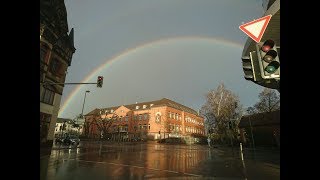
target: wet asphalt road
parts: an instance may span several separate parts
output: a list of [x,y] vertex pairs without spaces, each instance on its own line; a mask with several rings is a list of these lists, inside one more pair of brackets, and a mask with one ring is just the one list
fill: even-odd
[[255,161],[249,159],[245,161],[245,169],[236,151],[234,157],[231,152],[202,145],[181,145],[159,144],[155,142],[133,143],[119,143],[82,142],[78,148],[64,149],[56,150],[54,146],[50,156],[46,156],[40,157],[40,172],[41,180],[95,180],[118,179],[216,179],[257,179],[261,180],[266,179],[280,179],[280,168],[263,162]]

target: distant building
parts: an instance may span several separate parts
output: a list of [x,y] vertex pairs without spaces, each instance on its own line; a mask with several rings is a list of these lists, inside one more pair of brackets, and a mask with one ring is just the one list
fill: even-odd
[[201,137],[205,136],[204,119],[195,110],[165,98],[164,99],[153,101],[119,106],[99,109],[95,109],[89,113],[85,115],[85,122],[83,134],[92,138],[99,138],[102,133],[99,126],[99,119],[104,119],[111,120],[110,127],[104,136],[108,136],[109,138],[114,140],[129,141],[136,139],[141,139],[145,140],[149,139],[154,140],[172,137],[178,137],[189,138],[190,141],[194,141],[196,137]]
[[247,145],[252,145],[253,141],[252,142],[251,130],[251,128],[253,133],[254,142],[256,146],[276,146],[280,147],[280,110],[279,110],[268,113],[261,113],[242,117],[238,126],[240,130],[240,138],[242,142],[243,143]]
[[65,85],[53,85],[53,83],[64,83],[67,69],[71,64],[72,56],[75,52],[74,41],[73,37],[74,33],[73,29],[69,32],[68,28],[66,6],[65,8],[64,0],[40,0],[40,146],[52,146],[59,107],[64,86]]
[[54,137],[56,137],[60,134],[66,134],[64,133],[72,134],[76,134],[80,135],[82,133],[83,127],[82,125],[79,125],[79,127],[75,127],[74,124],[74,122],[70,119],[61,118],[57,118],[57,120],[54,132]]

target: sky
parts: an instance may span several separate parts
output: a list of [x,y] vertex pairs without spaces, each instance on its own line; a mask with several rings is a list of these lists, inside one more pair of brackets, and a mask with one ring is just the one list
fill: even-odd
[[[261,0],[142,0],[65,0],[69,30],[74,27],[74,42],[76,50],[73,56],[71,66],[68,67],[65,83],[95,83],[98,75],[104,76],[103,88],[97,88],[96,84],[74,85],[65,85],[61,101],[58,117],[74,119],[77,115],[81,114],[83,103],[85,98],[84,115],[96,108],[101,108],[156,100],[167,98],[198,111],[205,102],[205,94],[222,83],[230,90],[239,97],[241,104],[245,107],[253,106],[258,100],[258,95],[264,88],[244,79],[243,75],[241,55],[248,36],[239,29],[240,25],[261,17],[264,11]],[[87,90],[91,91],[85,94]]]

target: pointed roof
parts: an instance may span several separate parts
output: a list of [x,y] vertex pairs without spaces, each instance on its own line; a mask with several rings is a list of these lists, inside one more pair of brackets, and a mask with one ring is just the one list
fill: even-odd
[[73,49],[73,51],[75,51],[74,42],[74,28],[72,28],[69,34],[69,38],[70,44]]

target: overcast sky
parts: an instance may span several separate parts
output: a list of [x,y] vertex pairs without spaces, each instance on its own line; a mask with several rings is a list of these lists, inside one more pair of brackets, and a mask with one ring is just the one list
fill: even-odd
[[95,82],[98,75],[104,76],[103,88],[98,88],[94,85],[66,85],[64,89],[60,108],[59,117],[72,118],[81,113],[85,91],[90,90],[86,97],[84,113],[87,113],[95,108],[101,108],[139,102],[158,100],[165,97],[197,110],[205,103],[205,94],[211,89],[216,89],[219,83],[223,82],[227,88],[240,97],[241,104],[245,107],[252,106],[258,99],[258,95],[264,88],[243,78],[241,55],[247,36],[238,28],[241,24],[260,18],[263,14],[262,0],[126,0],[65,0],[69,30],[74,27],[74,42],[76,49],[66,77],[66,82]]

